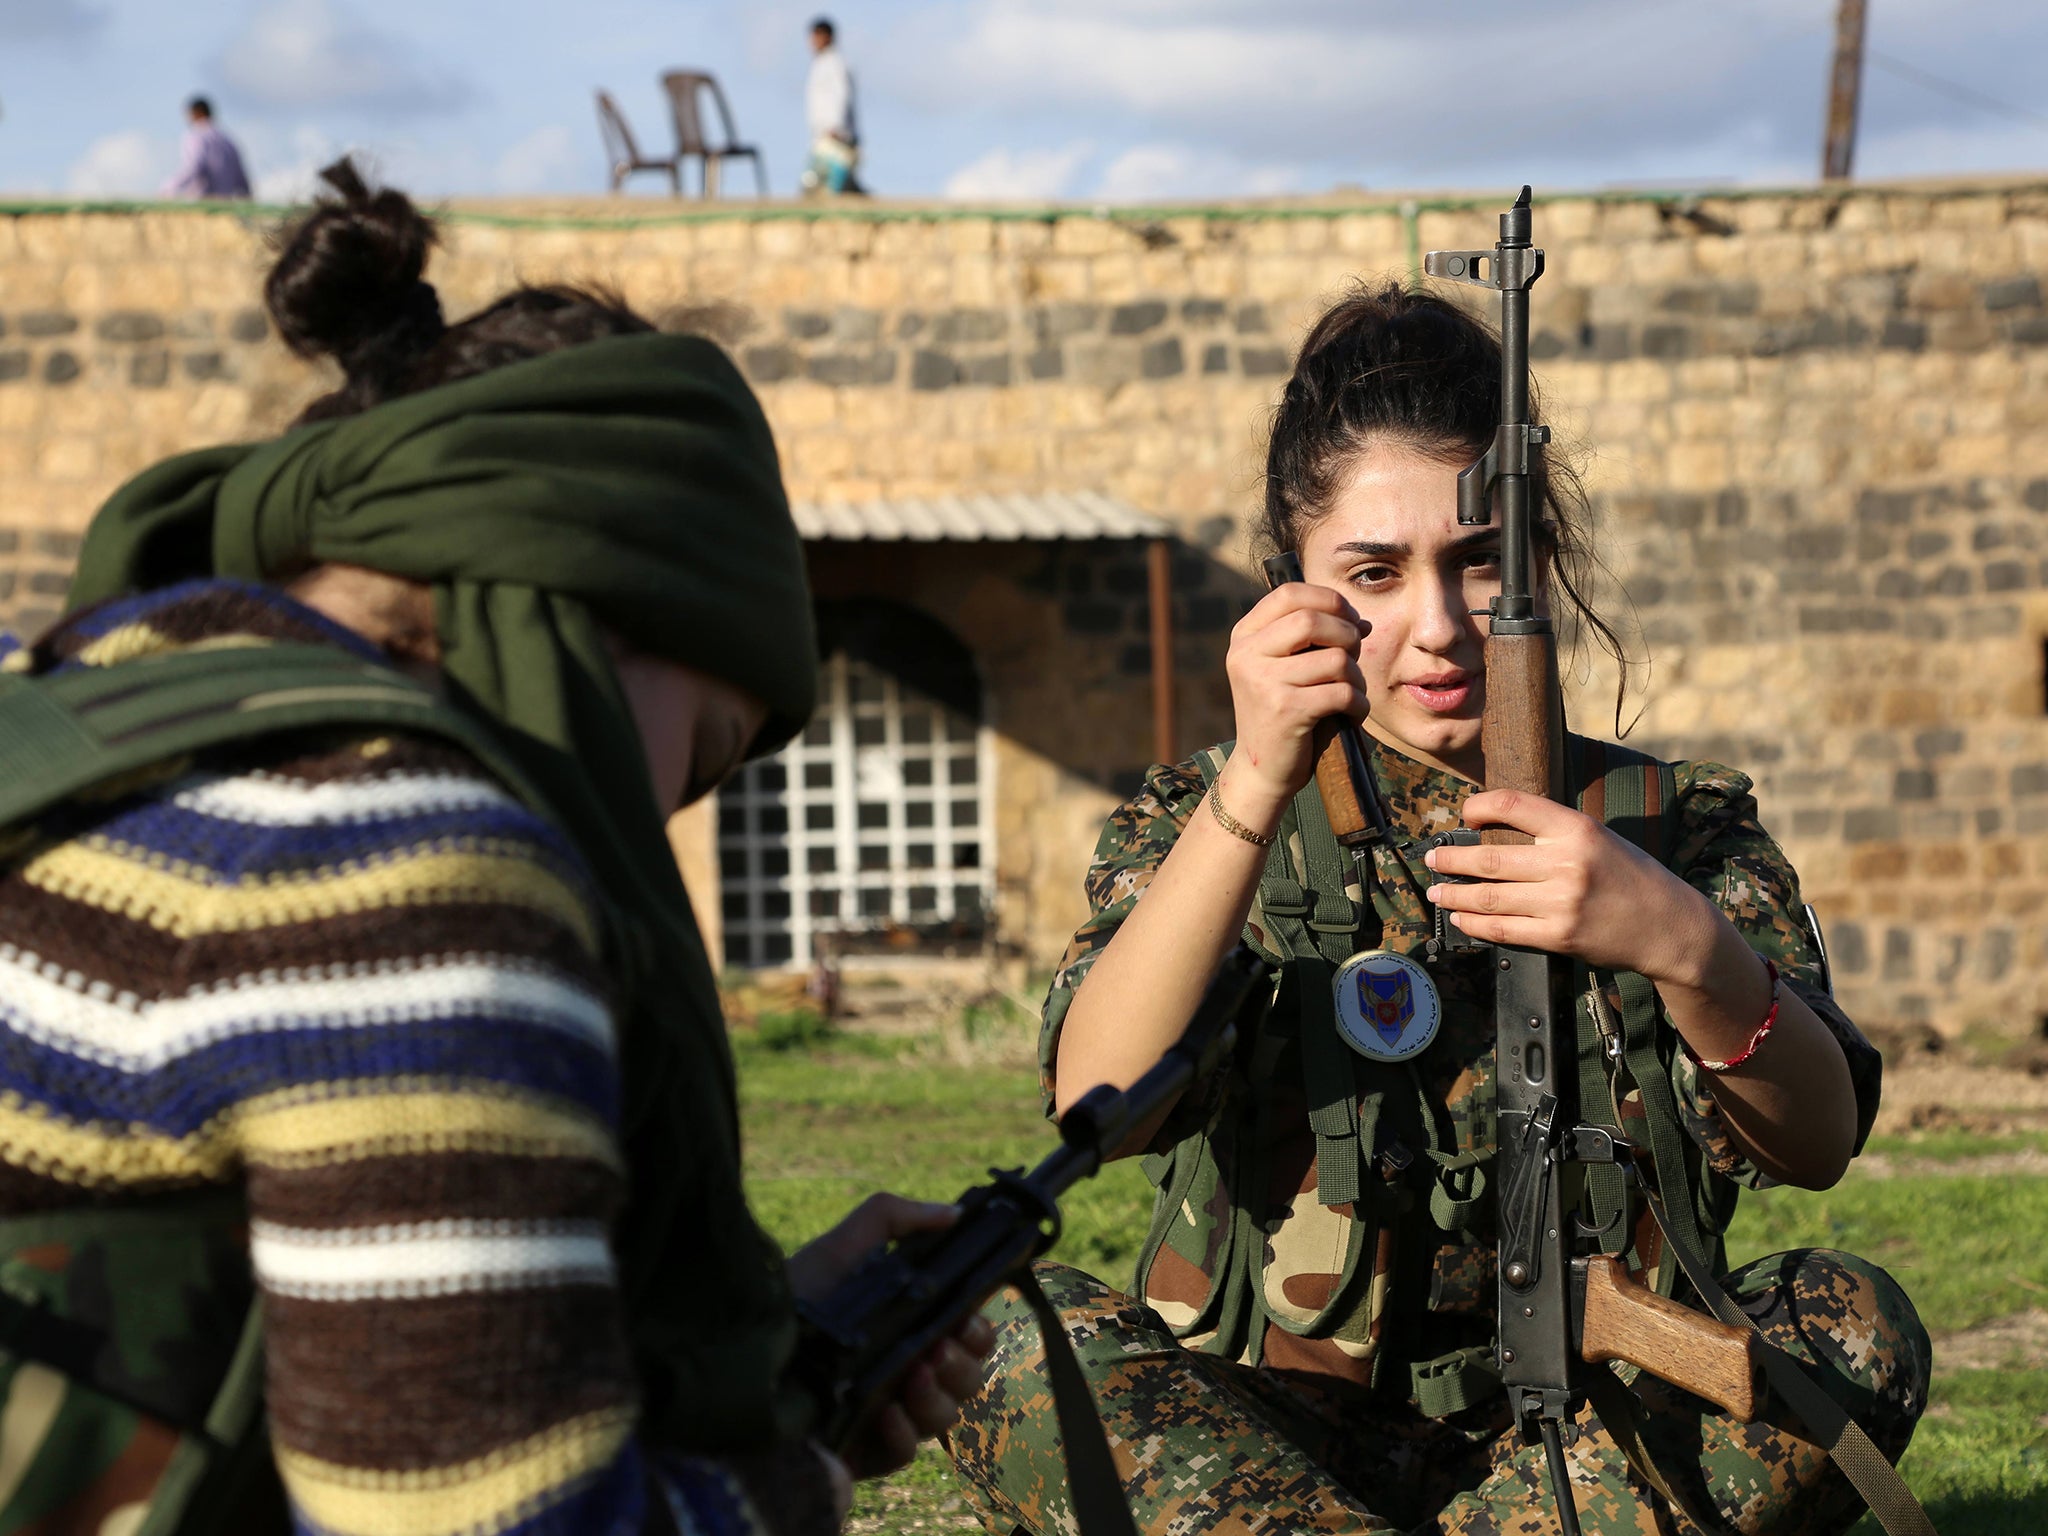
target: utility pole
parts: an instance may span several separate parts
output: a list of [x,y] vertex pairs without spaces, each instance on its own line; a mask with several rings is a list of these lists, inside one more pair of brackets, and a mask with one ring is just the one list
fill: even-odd
[[1850,178],[1855,141],[1866,21],[1866,0],[1839,0],[1831,76],[1822,171],[1824,181],[1841,181]]

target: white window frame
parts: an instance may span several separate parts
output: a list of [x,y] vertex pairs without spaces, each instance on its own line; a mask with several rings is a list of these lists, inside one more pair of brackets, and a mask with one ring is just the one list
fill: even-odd
[[[809,728],[771,757],[750,765],[720,793],[715,811],[727,962],[745,969],[804,969],[814,962],[820,937],[877,932],[894,924],[945,923],[959,916],[961,893],[970,891],[983,912],[984,944],[993,930],[996,881],[994,738],[985,720],[969,720],[872,665],[836,652],[821,665],[820,704]],[[971,802],[951,776],[960,762],[973,763],[971,820],[955,825],[954,808]],[[979,858],[972,869],[953,864],[954,846],[972,839]],[[860,827],[861,806],[884,806],[884,826]],[[929,784],[907,784],[905,770],[929,762]],[[931,805],[931,826],[910,826],[914,806]],[[907,740],[905,728],[928,721],[929,741]],[[930,908],[912,908],[913,896],[929,889]],[[930,849],[931,863],[912,865],[912,851]],[[781,939],[787,941],[787,957],[766,959]],[[836,896],[837,913],[813,912],[813,899],[828,907]],[[863,728],[880,740],[856,741]],[[872,866],[860,867],[863,848]]]

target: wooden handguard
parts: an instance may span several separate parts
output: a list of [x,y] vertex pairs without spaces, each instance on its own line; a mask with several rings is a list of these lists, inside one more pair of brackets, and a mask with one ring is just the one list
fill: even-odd
[[[1511,789],[1556,799],[1562,788],[1561,735],[1555,701],[1558,697],[1555,634],[1541,633],[1522,635],[1490,635],[1485,646],[1486,703],[1481,727],[1487,790]],[[1482,831],[1483,843],[1524,844],[1533,841],[1527,834],[1508,828],[1488,827]]]
[[1350,848],[1372,842],[1379,835],[1359,797],[1358,784],[1369,770],[1357,725],[1345,716],[1330,716],[1319,723],[1315,731],[1316,759],[1315,777],[1324,808],[1340,846]]
[[1622,1260],[1612,1255],[1596,1255],[1584,1260],[1586,1281],[1581,1357],[1590,1362],[1626,1361],[1703,1398],[1742,1423],[1756,1422],[1763,1398],[1762,1364],[1755,1336],[1661,1296],[1631,1278]]

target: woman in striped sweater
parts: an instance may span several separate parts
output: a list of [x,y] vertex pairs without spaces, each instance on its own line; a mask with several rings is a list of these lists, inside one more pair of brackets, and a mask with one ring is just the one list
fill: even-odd
[[[0,1219],[85,1209],[171,1210],[211,1189],[246,1201],[247,1249],[210,1268],[177,1316],[238,1315],[251,1283],[262,1301],[269,1434],[293,1525],[307,1532],[828,1532],[844,1518],[846,1467],[804,1440],[778,1384],[792,1344],[791,1296],[821,1288],[882,1237],[945,1223],[947,1211],[880,1196],[784,1266],[741,1198],[732,1083],[708,969],[661,834],[662,816],[801,727],[810,706],[812,643],[799,553],[759,407],[714,347],[661,336],[617,304],[572,291],[524,289],[450,330],[421,274],[433,229],[399,193],[371,194],[344,164],[328,174],[337,191],[287,241],[266,293],[288,344],[342,361],[346,380],[278,444],[187,456],[128,486],[94,522],[73,600],[99,598],[0,667],[30,674],[112,666],[195,646],[312,643],[430,675],[497,736],[548,815],[458,748],[397,731],[305,730],[159,766],[0,841]],[[135,1520],[176,1476],[177,1435],[144,1413],[97,1455],[90,1483],[62,1488],[36,1469],[73,1426],[77,1384],[12,1358],[0,1365],[0,1522],[55,1533]],[[950,1421],[990,1340],[978,1320],[921,1365],[850,1456],[855,1474],[885,1470]],[[111,1275],[96,1303],[121,1338],[178,1277]],[[227,1500],[236,1529],[278,1529],[285,1508],[256,1487]],[[86,1292],[75,1255],[14,1248],[9,1266],[68,1265],[72,1301]],[[170,1327],[152,1353],[168,1375],[194,1342]]]

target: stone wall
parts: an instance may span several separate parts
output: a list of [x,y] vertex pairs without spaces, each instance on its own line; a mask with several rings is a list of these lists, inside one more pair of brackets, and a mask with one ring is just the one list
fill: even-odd
[[[1542,202],[1536,224],[1550,267],[1535,297],[1539,381],[1552,418],[1581,458],[1606,554],[1654,663],[1634,741],[1660,750],[1725,757],[1756,774],[1767,821],[1786,840],[1833,935],[1844,998],[1868,1020],[2031,1033],[2048,1011],[2048,546],[2048,181],[1695,198],[1618,195]],[[855,499],[963,490],[1101,489],[1175,524],[1185,747],[1228,731],[1216,662],[1247,594],[1242,518],[1255,504],[1264,423],[1298,337],[1320,302],[1354,278],[1402,281],[1419,249],[1490,245],[1493,209],[1483,203],[1420,200],[1153,211],[749,208],[621,220],[604,204],[453,209],[433,274],[455,314],[520,278],[606,280],[644,310],[723,339],[763,394],[797,498]],[[48,618],[89,511],[122,477],[175,448],[263,432],[282,422],[319,382],[278,347],[253,304],[264,257],[263,226],[224,212],[14,210],[0,218],[0,622],[33,628]],[[888,589],[954,623],[988,667],[1003,751],[1004,925],[1042,959],[1077,912],[1076,874],[1104,806],[1144,760],[1146,637],[1130,551],[934,552],[905,562],[818,549],[818,578]],[[1591,728],[1610,721],[1612,667],[1578,678],[1574,717]]]

